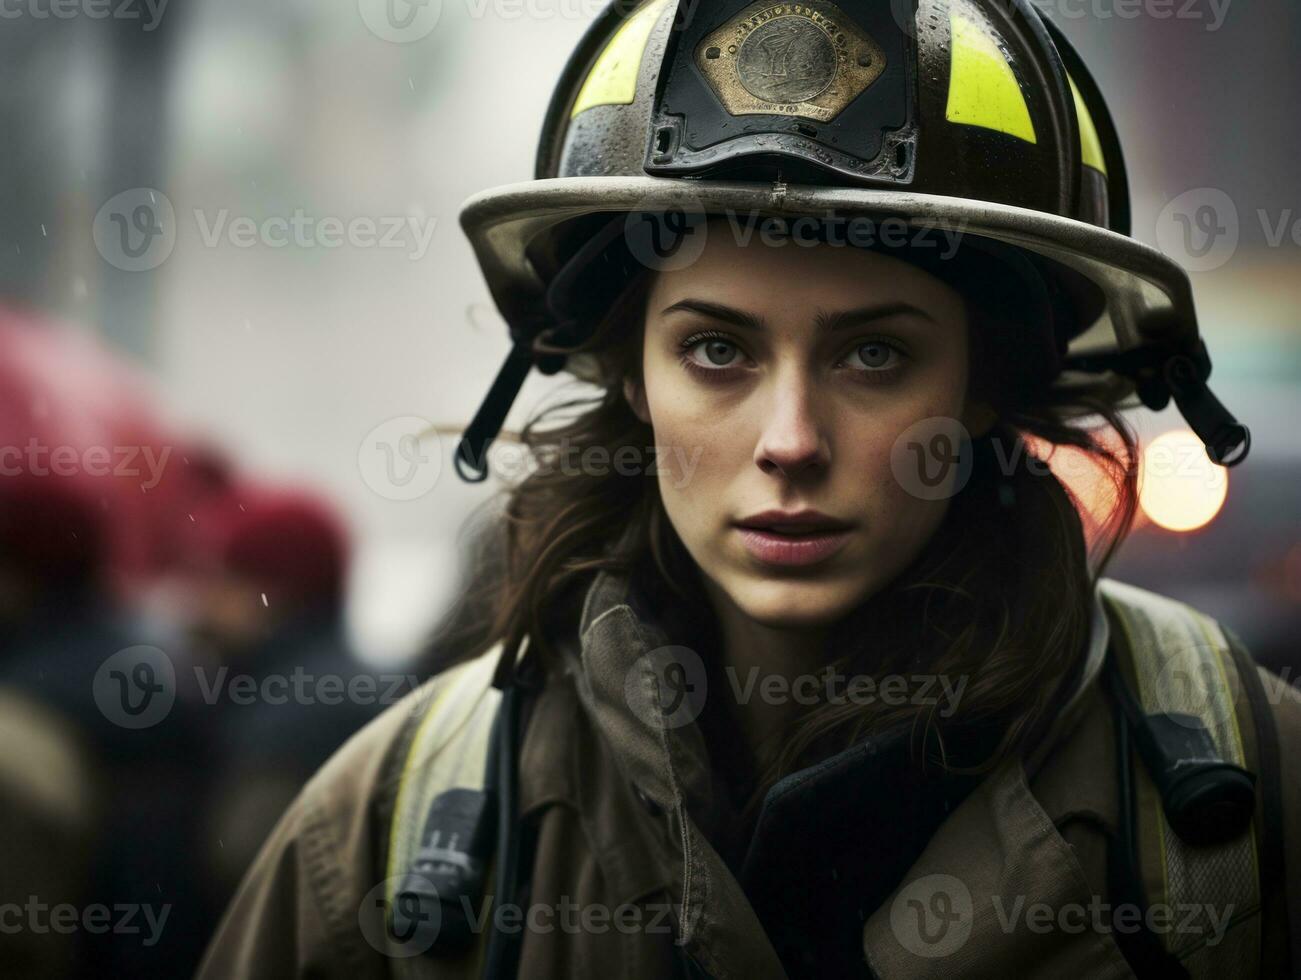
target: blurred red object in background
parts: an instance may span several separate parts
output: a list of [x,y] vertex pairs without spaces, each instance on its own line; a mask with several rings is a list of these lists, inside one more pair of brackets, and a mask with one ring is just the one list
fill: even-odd
[[322,606],[336,607],[342,602],[347,570],[349,543],[345,525],[334,509],[316,495],[296,488],[277,487],[243,480],[230,486],[225,494],[215,495],[194,512],[194,533],[190,555],[203,571],[228,576],[248,583],[249,588],[265,595],[267,604],[281,603],[299,607]]
[[113,590],[128,590],[178,563],[185,538],[180,526],[194,506],[228,484],[228,466],[216,451],[203,447],[188,451],[158,413],[144,376],[84,333],[36,316],[0,307],[0,506],[6,543],[23,562],[38,566],[89,561]]

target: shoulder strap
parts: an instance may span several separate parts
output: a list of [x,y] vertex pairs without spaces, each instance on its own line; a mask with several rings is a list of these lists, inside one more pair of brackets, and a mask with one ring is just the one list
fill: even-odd
[[1285,819],[1279,734],[1273,708],[1275,692],[1266,690],[1261,671],[1238,636],[1229,627],[1221,625],[1245,692],[1254,725],[1256,760],[1261,779],[1260,803],[1261,809],[1260,884],[1263,920],[1263,961],[1277,967],[1276,976],[1301,976],[1301,902],[1289,900],[1294,885],[1290,881],[1286,866]]
[[[1168,952],[1195,978],[1256,975],[1261,952],[1260,886],[1255,823],[1228,842],[1193,846],[1178,835],[1167,820],[1158,790],[1143,766],[1135,767],[1139,864],[1149,908],[1161,911],[1148,916]],[[1142,711],[1147,715],[1194,716],[1208,732],[1221,759],[1251,770],[1257,761],[1248,758],[1234,694],[1241,681],[1225,636],[1216,621],[1181,602],[1113,580],[1101,579],[1098,588],[1117,627],[1115,648],[1120,668]]]
[[[432,960],[424,954],[442,934],[445,946],[452,926],[449,916],[460,912],[455,903],[437,908],[439,896],[431,886],[449,874],[486,880],[494,833],[493,803],[486,788],[493,726],[503,694],[490,683],[502,648],[499,643],[476,658],[450,668],[429,681],[407,724],[406,749],[398,755],[398,787],[389,830],[385,895],[393,976],[412,979],[434,977]],[[463,935],[453,951],[458,969],[440,971],[438,975],[478,976],[484,949],[484,930]],[[473,917],[483,915],[482,896],[471,896]]]

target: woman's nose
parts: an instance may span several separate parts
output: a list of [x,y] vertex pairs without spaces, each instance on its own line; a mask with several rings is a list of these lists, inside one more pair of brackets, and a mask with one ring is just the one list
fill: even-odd
[[754,457],[756,464],[766,473],[779,473],[791,477],[810,471],[825,469],[829,461],[830,447],[818,418],[815,402],[815,387],[808,378],[794,379],[789,377],[775,381],[767,407]]

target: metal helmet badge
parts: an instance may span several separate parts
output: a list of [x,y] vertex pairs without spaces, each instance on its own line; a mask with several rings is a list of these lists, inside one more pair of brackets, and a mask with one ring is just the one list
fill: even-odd
[[824,122],[832,119],[879,77],[886,67],[884,50],[832,3],[815,0],[799,3],[774,3],[761,1],[746,8],[701,41],[694,55],[697,65],[730,115],[764,113],[803,117]]

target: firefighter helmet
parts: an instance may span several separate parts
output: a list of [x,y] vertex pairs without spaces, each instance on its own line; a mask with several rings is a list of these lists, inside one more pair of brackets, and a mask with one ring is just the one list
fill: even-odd
[[[455,453],[458,472],[469,481],[486,476],[486,452],[530,367],[593,378],[590,359],[535,351],[537,337],[574,344],[631,271],[675,250],[710,215],[741,214],[788,221],[802,216],[857,216],[961,235],[961,257],[983,256],[1010,273],[1003,296],[1021,311],[1002,323],[1033,356],[1018,358],[1036,381],[1067,384],[1080,373],[1116,372],[1139,402],[1160,410],[1172,397],[1215,461],[1232,466],[1247,456],[1249,434],[1205,387],[1211,362],[1199,335],[1188,276],[1172,259],[1130,237],[1129,197],[1121,144],[1098,86],[1063,34],[1027,0],[758,0],[616,0],[595,19],[565,67],[546,113],[532,181],[489,189],[466,200],[459,217],[515,345]],[[906,244],[895,250],[913,262],[925,258]],[[932,259],[929,269],[942,276],[948,267]]]

